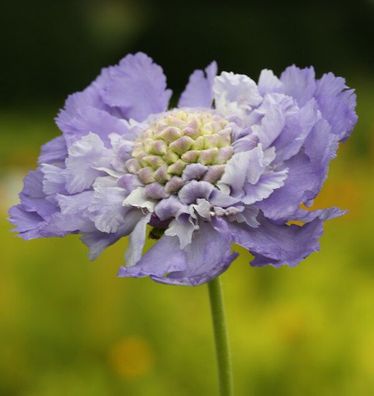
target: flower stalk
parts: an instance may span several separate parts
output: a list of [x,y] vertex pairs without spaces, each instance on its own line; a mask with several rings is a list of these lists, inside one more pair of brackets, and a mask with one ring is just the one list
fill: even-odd
[[211,311],[215,341],[218,373],[219,380],[220,396],[233,396],[233,390],[232,371],[230,351],[229,347],[225,315],[222,288],[220,278],[216,277],[208,283]]

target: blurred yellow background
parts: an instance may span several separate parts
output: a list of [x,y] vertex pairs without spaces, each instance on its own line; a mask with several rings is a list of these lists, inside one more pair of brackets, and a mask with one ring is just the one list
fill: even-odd
[[[157,25],[164,10],[169,19],[176,6],[169,2],[127,2],[113,1],[88,3],[67,1],[60,9],[38,0],[27,19],[27,5],[14,29],[16,9],[8,6],[11,17],[3,32],[9,38],[1,71],[0,118],[0,394],[5,396],[214,395],[217,389],[215,358],[206,285],[195,288],[164,286],[145,279],[118,279],[116,273],[124,259],[125,239],[110,248],[95,262],[88,262],[86,249],[76,237],[28,241],[16,237],[6,219],[9,206],[16,203],[23,177],[36,163],[40,145],[58,134],[53,118],[67,93],[83,88],[104,65],[115,62],[129,50],[145,50],[165,67],[177,94],[189,75],[180,75],[180,69],[204,66],[214,56],[223,66],[257,77],[260,66],[280,70],[289,63],[316,64],[319,74],[330,70],[346,75],[349,85],[357,89],[359,123],[350,140],[342,145],[316,207],[338,206],[349,211],[347,215],[326,224],[320,252],[312,255],[296,268],[250,268],[250,255],[244,251],[223,277],[237,395],[284,395],[289,396],[374,395],[374,244],[373,240],[374,200],[374,81],[370,68],[374,54],[366,52],[374,20],[374,8],[370,2],[350,3],[352,8],[337,2],[334,6],[295,8],[290,2],[279,18],[286,22],[299,15],[295,41],[287,41],[288,33],[277,32],[276,15],[264,11],[259,2],[233,4],[231,8],[211,5],[202,7],[202,19],[194,19],[198,2],[191,2],[180,18],[170,22],[171,26]],[[217,43],[214,38],[215,21],[225,21],[226,14],[231,23],[224,28],[231,43]],[[170,29],[180,23],[184,26],[194,25],[194,35],[204,32],[199,41],[188,42],[188,34],[181,28],[180,43]],[[50,42],[42,26],[50,26],[57,25]],[[243,57],[243,40],[238,44],[241,36],[248,38],[248,54]],[[307,24],[321,13],[327,17],[317,25]],[[82,48],[68,51],[73,40],[82,41]],[[284,41],[284,50],[275,53],[280,33]],[[258,20],[273,26],[261,37],[265,30]],[[66,31],[68,16],[74,22],[71,31]],[[31,37],[21,44],[29,27]],[[243,13],[253,22],[248,28]],[[341,32],[352,35],[349,43]],[[301,34],[308,38],[303,48]]]

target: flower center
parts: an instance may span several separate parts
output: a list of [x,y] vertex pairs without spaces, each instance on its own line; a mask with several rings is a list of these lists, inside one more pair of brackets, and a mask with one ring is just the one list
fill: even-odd
[[149,124],[147,128],[135,142],[131,160],[126,161],[126,167],[129,172],[137,175],[141,182],[145,185],[155,183],[165,187],[168,193],[178,190],[184,184],[184,180],[188,179],[188,175],[185,174],[190,164],[201,164],[200,178],[214,183],[222,176],[225,163],[231,158],[233,151],[231,144],[232,127],[230,123],[219,115],[206,111],[196,111],[172,110]]

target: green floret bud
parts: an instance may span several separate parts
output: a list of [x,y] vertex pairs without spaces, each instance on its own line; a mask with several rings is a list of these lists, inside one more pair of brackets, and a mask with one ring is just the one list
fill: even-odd
[[168,143],[170,143],[181,137],[183,134],[183,133],[179,128],[173,127],[167,127],[167,128],[163,130],[156,136]]
[[193,163],[198,162],[199,158],[200,152],[199,150],[190,150],[183,154],[181,157],[182,160],[188,163]]
[[167,150],[167,143],[161,140],[156,140],[152,142],[149,152],[156,155],[162,155],[166,154]]
[[215,147],[213,148],[212,148],[204,150],[201,151],[199,157],[199,163],[203,164],[204,165],[211,165],[215,164],[215,161],[219,152],[219,149]]
[[163,157],[164,161],[168,164],[172,164],[176,162],[179,158],[179,156],[173,151],[169,149],[168,149],[166,154]]
[[138,178],[145,184],[147,184],[151,183],[155,181],[153,174],[154,173],[153,169],[152,169],[148,167],[143,167],[145,168],[140,169],[137,173]]
[[181,155],[191,148],[192,144],[193,146],[194,141],[193,139],[187,136],[183,136],[181,137],[170,144],[170,149],[174,151],[176,154]]
[[201,150],[205,148],[205,140],[203,136],[199,136],[194,142],[192,146],[194,150]]
[[163,165],[165,163],[161,156],[153,155],[147,155],[142,158],[141,162],[144,166],[148,166],[154,169],[156,169]]
[[168,174],[168,169],[167,165],[162,165],[161,167],[157,169],[154,173],[154,176],[155,180],[161,184],[163,184],[167,182],[171,177],[169,173]]
[[[226,162],[230,159],[233,154],[231,143],[232,128],[229,122],[220,116],[210,111],[198,111],[172,110],[149,124],[147,128],[135,142],[132,157],[125,165],[129,172],[137,175],[142,184],[148,185],[155,182],[162,186],[167,194],[171,194],[179,190],[185,183],[180,176],[188,165],[194,163],[201,163],[209,168],[203,179],[214,184],[219,180],[223,173]],[[153,187],[148,190],[154,194],[155,188],[153,183]]]
[[179,159],[176,162],[169,166],[167,170],[169,174],[178,175],[179,177],[182,173],[187,164],[183,160]]

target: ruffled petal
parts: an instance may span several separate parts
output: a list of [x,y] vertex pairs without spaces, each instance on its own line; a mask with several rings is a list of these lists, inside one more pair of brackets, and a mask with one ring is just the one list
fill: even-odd
[[151,218],[151,214],[149,212],[147,215],[142,217],[137,223],[129,237],[129,245],[125,255],[125,259],[126,265],[130,267],[136,264],[141,258],[146,238],[146,227]]
[[335,158],[338,147],[338,137],[331,133],[331,126],[324,120],[320,120],[313,128],[311,132],[308,136],[305,142],[304,149],[305,153],[310,160],[314,173],[318,175],[318,179],[308,195],[309,200],[313,199],[319,192],[327,176],[330,161]]
[[280,79],[283,84],[285,94],[286,94],[294,98],[300,106],[304,106],[314,95],[316,90],[316,85],[314,68],[312,67],[301,69],[294,65],[285,69],[285,70],[282,74]]
[[288,176],[283,187],[277,190],[267,199],[258,204],[263,211],[266,217],[275,220],[286,219],[294,214],[302,203],[308,204],[319,192],[326,178],[330,161],[335,156],[338,145],[338,140],[337,136],[331,133],[331,128],[326,120],[321,119],[317,122],[308,134],[303,146],[303,150],[289,160],[284,162],[284,166],[288,167]]
[[157,65],[145,54],[138,53],[134,55],[128,55],[116,66],[105,68],[94,82],[84,90],[69,96],[64,107],[57,116],[56,122],[63,133],[68,146],[84,136],[90,132],[95,133],[100,136],[106,146],[110,145],[109,135],[114,132],[131,140],[136,137],[129,124],[129,119],[141,121],[151,114],[166,111],[171,94],[171,90],[166,90],[166,79],[161,68]]
[[118,230],[125,221],[126,215],[131,208],[132,207],[124,207],[123,202],[128,194],[125,189],[115,186],[109,186],[102,182],[104,178],[98,178],[94,185],[94,190],[92,199],[88,206],[90,217],[93,220],[96,227],[99,231],[109,233],[116,233]]
[[121,267],[119,274],[120,277],[139,277],[150,276],[155,280],[163,283],[172,284],[195,286],[208,281],[225,271],[232,261],[236,258],[237,254],[231,254],[231,242],[227,234],[222,234],[213,229],[209,223],[202,223],[199,230],[194,235],[191,244],[181,251],[177,237],[164,236],[147,252],[135,266],[129,267]]
[[47,229],[51,217],[58,211],[58,207],[53,200],[48,200],[43,190],[43,173],[39,168],[38,170],[29,172],[29,174],[25,177],[23,190],[19,195],[21,203],[13,207],[9,211],[9,221],[16,226],[14,231],[18,232],[23,239],[30,239],[51,236],[60,236],[64,234],[56,230]]
[[51,195],[59,193],[66,193],[65,184],[66,181],[65,176],[65,170],[53,165],[49,164],[42,164],[40,168],[43,174],[43,192],[47,195]]
[[213,98],[213,91],[212,91],[214,79],[217,73],[217,66],[216,62],[212,62],[207,66],[205,70],[195,70],[191,75],[188,83],[184,91],[181,95],[178,105],[178,107],[206,107],[210,108],[212,104]]
[[182,187],[178,194],[178,196],[182,203],[187,204],[195,203],[197,199],[201,198],[209,200],[210,195],[215,187],[211,183],[203,181],[192,180],[188,183]]
[[286,117],[289,112],[294,110],[294,103],[291,98],[280,94],[270,94],[265,97],[263,102],[260,107],[255,112],[263,116],[261,122],[257,125],[253,125],[252,129],[254,133],[258,138],[264,149],[268,148],[281,133],[286,124]]
[[283,93],[283,85],[281,81],[274,74],[272,70],[271,70],[266,69],[262,70],[259,77],[258,86],[259,93],[263,96],[270,93]]
[[166,78],[160,66],[154,63],[152,59],[143,53],[131,54],[122,59],[118,66],[111,68],[110,73],[110,77],[104,87],[102,93],[103,100],[108,106],[120,108],[123,115],[128,119],[134,119],[141,122],[151,114],[163,112],[167,109],[169,100],[171,95],[171,91],[166,89]]
[[9,221],[15,225],[14,231],[18,233],[20,237],[26,240],[42,237],[41,228],[46,224],[43,218],[35,212],[27,211],[23,204],[19,204],[12,207],[9,211]]
[[234,197],[225,191],[222,191],[216,188],[214,188],[208,200],[208,202],[212,204],[213,205],[224,208],[228,207],[237,203],[240,201],[240,197]]
[[77,232],[91,232],[95,231],[95,227],[89,216],[88,207],[93,197],[93,191],[86,191],[81,193],[73,195],[65,195],[59,194],[56,196],[56,200],[60,209],[60,212],[55,214],[50,220],[49,225],[54,228],[66,233]]
[[69,146],[90,132],[96,133],[103,140],[105,144],[109,146],[110,142],[109,137],[110,133],[117,133],[131,138],[131,134],[129,125],[127,121],[111,114],[106,106],[101,101],[96,87],[91,86],[85,90],[69,96],[66,101],[64,109],[61,110],[56,119],[56,123],[64,135],[66,142]]
[[80,238],[83,243],[89,248],[89,259],[92,260],[96,259],[105,249],[119,240],[123,235],[119,232],[111,234],[104,233],[99,231],[94,231],[92,232],[82,233]]
[[123,202],[123,206],[126,206],[138,208],[145,209],[150,212],[153,212],[155,205],[156,202],[153,200],[148,198],[145,193],[145,188],[143,187],[139,187],[134,190],[127,196]]
[[308,223],[316,219],[319,219],[324,221],[335,218],[343,216],[347,212],[345,211],[334,207],[332,208],[323,209],[315,210],[309,210],[299,209],[292,217],[292,221],[300,221],[304,223]]
[[347,87],[343,78],[337,77],[331,73],[327,73],[317,82],[316,97],[321,112],[324,118],[328,121],[331,126],[331,132],[338,136],[341,141],[348,138],[353,129],[353,128],[357,121],[357,116],[355,111],[356,103],[356,96],[353,90]]
[[230,232],[232,237],[235,242],[249,250],[255,258],[250,265],[259,266],[270,264],[276,267],[286,264],[290,266],[294,266],[307,257],[311,253],[319,250],[319,239],[323,231],[323,221],[318,218],[303,226],[293,225],[278,225],[263,218],[259,220],[260,224],[257,228],[249,227],[245,224],[230,223],[220,224],[218,228],[223,232]]
[[257,204],[259,208],[263,211],[266,217],[275,220],[289,218],[299,207],[303,203],[310,199],[313,192],[320,182],[320,174],[315,171],[312,163],[305,153],[302,152],[290,159],[283,164],[288,168],[288,175],[282,188],[277,189],[266,199]]
[[121,238],[130,234],[134,229],[136,225],[144,215],[140,210],[134,209],[126,215],[125,221],[117,232],[113,233],[107,233],[101,232],[97,230],[92,232],[83,232],[81,236],[82,241],[89,249],[89,258],[92,260],[96,259],[102,252],[106,248],[116,242]]
[[267,167],[274,157],[274,150],[270,150],[265,153],[260,143],[258,146],[251,150],[234,154],[232,158],[227,162],[224,173],[218,184],[219,186],[226,185],[230,187],[232,197],[233,196],[243,196],[244,192],[244,186],[248,183],[256,185],[260,178],[265,172]]
[[104,173],[96,168],[109,167],[111,159],[110,151],[105,147],[103,142],[97,134],[89,133],[69,147],[69,156],[66,161],[66,169],[65,173],[66,177],[66,188],[69,193],[72,194],[80,192],[92,186],[95,179]]
[[284,128],[273,144],[276,150],[276,162],[281,163],[289,159],[298,153],[301,149],[305,141],[312,129],[320,119],[320,113],[315,100],[311,98],[303,107],[296,111],[294,111],[287,117]]
[[241,200],[245,205],[250,205],[263,200],[269,197],[275,190],[280,188],[283,186],[288,175],[288,169],[285,169],[277,171],[268,171],[263,174],[257,182],[256,184],[246,183],[244,187],[245,195]]
[[167,220],[171,218],[177,217],[180,213],[185,212],[183,213],[188,213],[188,207],[182,204],[178,198],[174,196],[171,196],[167,198],[160,201],[155,207],[155,213],[161,221]]
[[49,164],[58,165],[62,166],[67,156],[67,148],[65,140],[63,136],[58,136],[42,146],[40,155],[38,160],[39,164],[45,163]]
[[27,174],[23,181],[23,188],[21,194],[22,195],[24,195],[35,198],[41,198],[45,197],[45,193],[43,191],[43,174],[41,170],[37,169],[38,170],[31,171]]
[[165,232],[165,235],[173,237],[176,236],[179,240],[180,244],[180,248],[183,249],[191,243],[193,234],[196,229],[198,229],[198,226],[194,224],[188,216],[181,216],[171,222],[169,226]]
[[243,117],[247,116],[251,109],[261,104],[262,98],[258,91],[256,83],[246,75],[224,72],[217,76],[214,81],[213,88],[216,109],[224,115]]
[[146,252],[137,264],[129,267],[125,266],[121,267],[118,276],[121,277],[138,277],[153,276],[162,278],[169,273],[183,271],[186,267],[186,262],[185,253],[180,248],[178,238],[175,237],[163,236],[153,247]]

